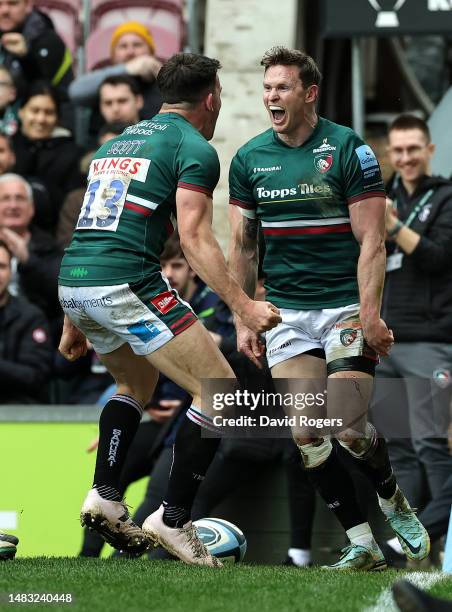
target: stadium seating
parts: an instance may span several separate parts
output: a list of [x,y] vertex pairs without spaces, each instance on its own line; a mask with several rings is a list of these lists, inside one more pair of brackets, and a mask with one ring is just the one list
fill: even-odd
[[77,49],[84,46],[85,70],[90,70],[110,64],[110,43],[112,32],[118,25],[127,21],[138,21],[148,26],[155,39],[158,59],[165,60],[182,48],[185,33],[183,15],[183,0],[89,0],[89,34],[83,46],[83,36],[80,18],[85,0],[36,0],[35,6],[50,16],[57,31],[75,58]]
[[170,31],[182,41],[184,29],[182,10],[182,0],[92,0],[90,6],[90,32],[117,25],[131,20],[161,27]]
[[81,26],[79,17],[81,9],[81,0],[35,0],[35,7],[47,14],[52,20],[56,30],[72,53],[74,55],[78,47],[81,43]]
[[[97,29],[90,34],[87,39],[85,45],[86,69],[88,71],[106,66],[110,63],[110,42],[115,26],[105,28]],[[159,59],[163,61],[167,59],[173,54],[180,50],[180,39],[170,30],[164,29],[153,24],[149,28],[154,38],[156,46],[156,54]]]

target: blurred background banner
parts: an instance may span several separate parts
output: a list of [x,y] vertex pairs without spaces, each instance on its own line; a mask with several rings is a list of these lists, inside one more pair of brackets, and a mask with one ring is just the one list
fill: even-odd
[[426,33],[450,33],[452,29],[452,2],[448,0],[362,0],[358,2],[354,0],[325,0],[324,11],[324,32],[327,37],[340,36],[368,35],[381,36]]

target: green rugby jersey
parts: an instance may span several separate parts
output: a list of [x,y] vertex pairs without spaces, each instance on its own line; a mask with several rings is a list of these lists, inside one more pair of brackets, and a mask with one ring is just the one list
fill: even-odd
[[303,310],[333,308],[359,302],[357,279],[357,265],[359,246],[351,230],[348,206],[354,202],[385,194],[379,164],[373,152],[352,130],[320,117],[318,123],[308,140],[298,147],[288,147],[271,128],[254,138],[238,150],[229,169],[230,203],[239,207],[243,215],[260,220],[265,244],[264,268],[267,298],[278,307]]
[[156,274],[161,281],[159,258],[166,240],[173,230],[176,216],[175,196],[178,187],[201,192],[211,196],[219,178],[219,161],[216,151],[188,121],[176,113],[162,113],[126,129],[122,134],[101,146],[90,165],[87,190],[72,240],[65,253],[60,270],[59,284],[70,286],[99,286],[137,282]]

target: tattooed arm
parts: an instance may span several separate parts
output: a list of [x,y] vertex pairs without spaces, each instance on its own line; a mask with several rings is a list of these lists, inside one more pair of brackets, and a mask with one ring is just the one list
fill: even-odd
[[230,206],[229,216],[231,228],[231,233],[229,247],[229,268],[232,274],[248,296],[253,299],[255,294],[257,279],[258,255],[258,242],[257,238],[258,228],[258,223],[257,219],[253,219],[243,216],[236,206]]

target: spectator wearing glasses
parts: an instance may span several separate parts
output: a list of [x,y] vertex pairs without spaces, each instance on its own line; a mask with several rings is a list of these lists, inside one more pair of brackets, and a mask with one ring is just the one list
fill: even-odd
[[[427,123],[413,115],[400,115],[389,128],[389,159],[395,174],[389,186],[386,208],[387,256],[387,271],[384,291],[382,316],[394,333],[395,343],[390,355],[383,358],[376,377],[400,380],[378,384],[374,405],[375,422],[388,437],[392,463],[398,480],[411,505],[422,508],[428,491],[433,499],[440,493],[444,483],[452,472],[452,458],[449,453],[447,438],[451,394],[452,346],[452,181],[431,174],[430,163],[435,147],[431,141]],[[428,485],[426,490],[424,474]]]

